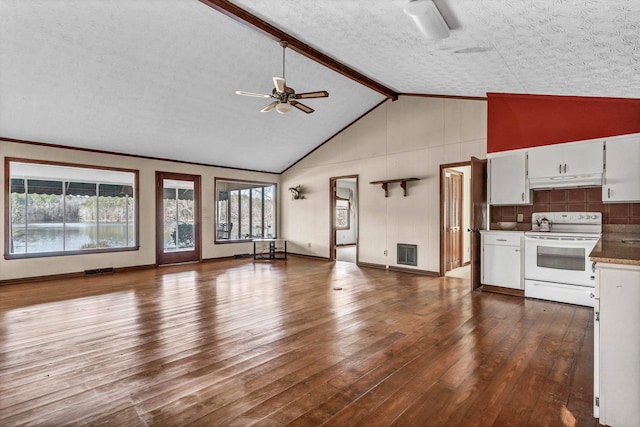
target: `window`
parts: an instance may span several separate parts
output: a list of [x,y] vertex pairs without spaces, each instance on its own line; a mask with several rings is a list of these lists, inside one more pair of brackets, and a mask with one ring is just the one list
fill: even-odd
[[137,248],[136,193],[137,172],[53,164],[11,159],[6,159],[5,168],[9,170],[8,192],[7,234],[5,253],[5,258],[16,258],[70,253],[75,254],[93,251],[111,251]]
[[256,238],[276,238],[276,185],[271,183],[236,181],[221,179],[216,179],[216,241],[233,241],[250,240]]
[[184,181],[163,179],[163,186],[164,235],[164,252],[189,250],[193,250],[195,246],[195,214],[194,191],[194,183],[191,181]]
[[349,199],[346,199],[336,196],[335,206],[336,210],[335,220],[336,220],[335,226],[336,230],[350,230],[350,203]]

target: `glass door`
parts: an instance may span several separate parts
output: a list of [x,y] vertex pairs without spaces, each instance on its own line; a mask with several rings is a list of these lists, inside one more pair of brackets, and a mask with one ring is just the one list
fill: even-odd
[[158,265],[186,262],[196,262],[200,261],[200,183],[200,176],[161,172],[157,172],[156,179],[157,242],[156,252]]

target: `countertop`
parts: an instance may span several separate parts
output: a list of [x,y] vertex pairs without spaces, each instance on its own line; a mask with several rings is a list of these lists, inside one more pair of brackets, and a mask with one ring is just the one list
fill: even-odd
[[640,266],[640,231],[631,228],[629,231],[624,230],[604,231],[601,238],[589,255],[591,260],[600,263],[608,263]]

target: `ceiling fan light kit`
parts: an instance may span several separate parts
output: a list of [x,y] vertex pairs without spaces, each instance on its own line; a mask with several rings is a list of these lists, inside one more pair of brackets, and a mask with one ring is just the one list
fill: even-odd
[[291,104],[290,104],[286,102],[281,102],[277,104],[275,108],[277,112],[281,114],[285,114],[291,111],[292,107]]
[[437,7],[432,0],[412,0],[404,8],[404,12],[412,18],[415,24],[426,38],[431,39],[443,39],[449,37],[450,33],[450,29],[441,14]]
[[283,49],[283,68],[282,77],[273,77],[274,87],[270,95],[244,91],[236,91],[235,93],[239,95],[245,96],[265,98],[271,98],[275,100],[262,109],[261,112],[268,112],[274,109],[281,114],[285,114],[291,111],[292,106],[308,114],[316,111],[308,106],[297,101],[297,99],[306,99],[328,97],[329,93],[326,91],[320,91],[301,93],[297,94],[293,88],[286,86],[285,73],[285,51],[288,43],[283,40],[280,44]]

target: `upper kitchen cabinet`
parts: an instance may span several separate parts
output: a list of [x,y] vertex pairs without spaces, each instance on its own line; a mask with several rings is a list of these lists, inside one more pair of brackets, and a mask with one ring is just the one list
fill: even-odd
[[633,134],[620,137],[613,137],[606,140],[605,157],[605,167],[604,180],[602,190],[602,198],[603,202],[640,202],[640,134]]
[[506,154],[494,156],[489,158],[488,168],[489,182],[489,203],[493,205],[507,205],[530,204],[530,193],[527,180],[527,154],[523,151],[519,151]]
[[576,186],[601,185],[603,169],[603,140],[551,145],[530,149],[528,153],[528,173],[531,188],[558,187],[564,186],[569,187]]

